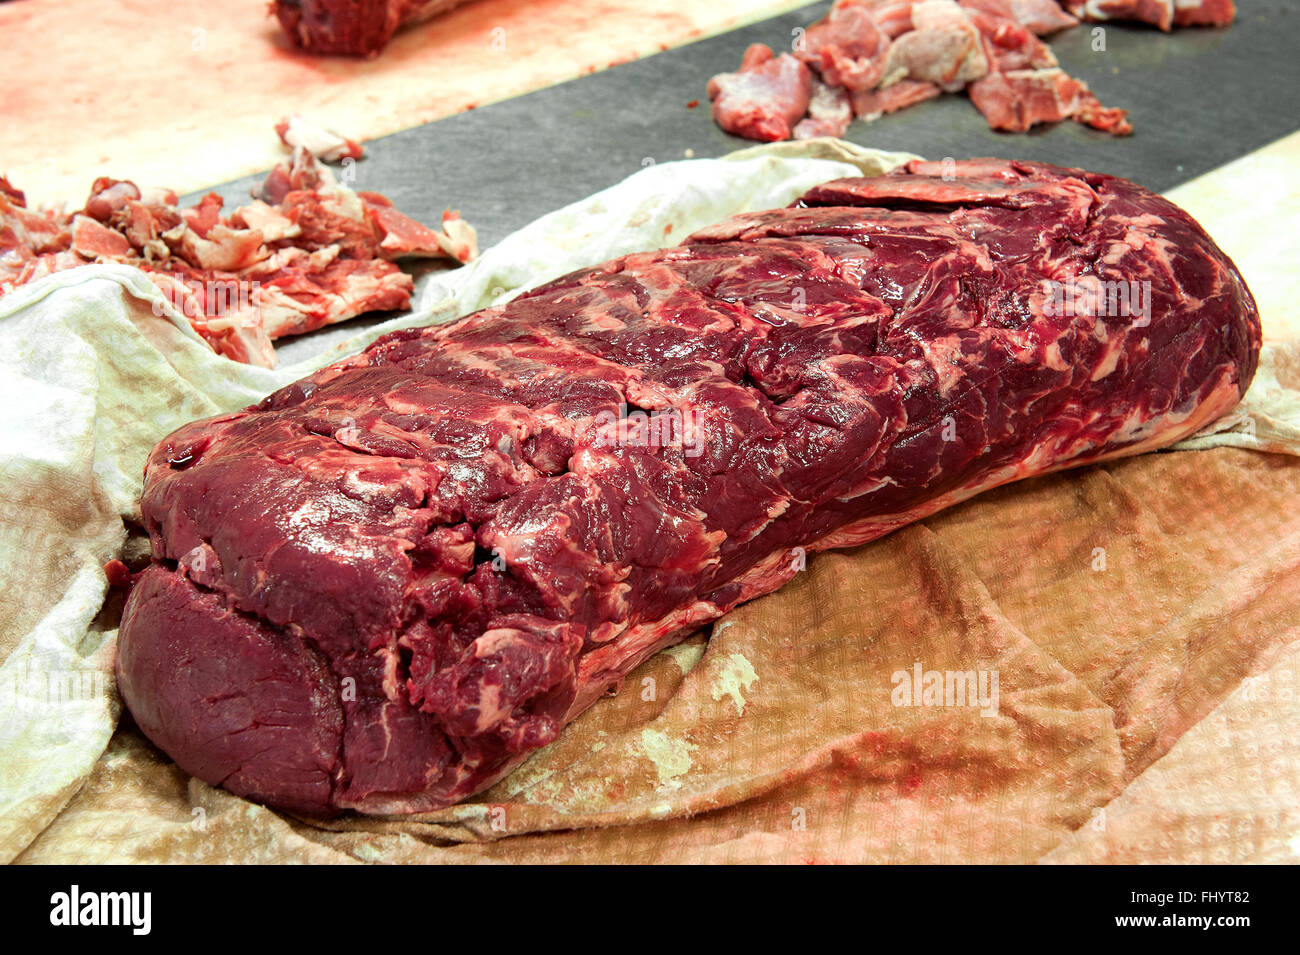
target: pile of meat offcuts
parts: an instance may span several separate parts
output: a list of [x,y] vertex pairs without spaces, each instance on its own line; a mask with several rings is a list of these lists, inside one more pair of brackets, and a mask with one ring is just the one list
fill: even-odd
[[[301,144],[288,160],[273,169],[250,203],[223,217],[221,197],[210,193],[192,208],[181,208],[173,191],[142,191],[133,182],[97,178],[84,208],[74,213],[28,209],[23,194],[0,176],[0,295],[50,273],[91,263],[117,262],[141,268],[216,352],[237,361],[269,367],[276,361],[272,340],[306,332],[372,311],[408,308],[414,280],[393,261],[405,257],[447,257],[463,263],[477,255],[476,232],[454,212],[445,212],[441,230],[432,230],[403,215],[381,194],[354,191],[344,185]],[[281,135],[288,141],[319,133],[307,124],[285,121]],[[344,155],[354,156],[360,147],[342,139]]]
[[757,43],[747,50],[738,72],[716,75],[707,86],[716,122],[729,133],[763,141],[843,135],[854,117],[871,120],[941,94],[965,90],[993,129],[1023,132],[1035,124],[1070,119],[1119,136],[1133,131],[1125,110],[1103,107],[1084,83],[1065,74],[1051,50],[1038,37],[1077,24],[1078,20],[1137,19],[1168,29],[1175,25],[1229,24],[1235,15],[1233,0],[1017,0],[837,0],[826,18],[811,26],[795,43],[794,53],[775,56],[769,47]]
[[464,799],[502,776],[646,658],[741,603],[776,589],[797,573],[802,552],[859,545],[998,484],[1171,444],[1234,407],[1254,376],[1261,336],[1255,303],[1235,267],[1190,216],[1166,200],[1124,179],[1023,161],[915,162],[888,176],[827,182],[788,208],[742,214],[699,232],[677,248],[626,256],[567,276],[451,325],[399,331],[240,412],[189,424],[159,443],[148,461],[142,505],[153,560],[135,576],[119,634],[117,670],[121,693],[141,729],[192,775],[276,806],[312,813],[422,811]]

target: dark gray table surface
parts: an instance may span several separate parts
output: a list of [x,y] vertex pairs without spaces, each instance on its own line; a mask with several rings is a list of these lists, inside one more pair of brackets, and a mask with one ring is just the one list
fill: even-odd
[[[688,148],[698,157],[719,156],[754,143],[724,134],[712,121],[704,86],[714,73],[735,69],[747,44],[762,41],[777,49],[789,49],[793,30],[822,16],[830,4],[823,3],[569,82],[374,140],[356,169],[355,187],[386,193],[404,213],[434,224],[445,207],[457,208],[477,228],[484,248],[539,216],[617,182],[640,168],[647,157],[660,162],[682,158]],[[870,123],[854,122],[845,138],[866,146],[913,152],[932,158],[990,155],[1051,161],[1129,177],[1160,192],[1300,128],[1300,5],[1293,0],[1238,0],[1238,21],[1228,29],[1186,29],[1167,34],[1138,25],[1105,25],[1105,52],[1093,51],[1093,25],[1081,25],[1048,39],[1066,71],[1088,82],[1103,103],[1128,108],[1137,131],[1129,138],[1114,138],[1068,121],[1022,134],[995,134],[964,95],[949,95]],[[229,205],[243,203],[256,176],[217,187]]]

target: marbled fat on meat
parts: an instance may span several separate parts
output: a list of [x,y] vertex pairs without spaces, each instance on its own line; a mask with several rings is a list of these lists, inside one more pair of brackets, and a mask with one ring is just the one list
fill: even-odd
[[[117,667],[122,695],[142,730],[189,772],[239,794],[302,813],[406,813],[449,805],[496,781],[642,660],[740,603],[776,589],[796,572],[795,552],[858,545],[988,488],[1038,474],[1168,445],[1229,410],[1251,382],[1261,336],[1254,301],[1232,263],[1183,210],[1124,179],[1032,163],[977,160],[913,164],[891,175],[826,183],[789,208],[739,215],[699,232],[679,247],[628,256],[565,277],[452,325],[400,331],[240,412],[186,425],[159,444],[148,461],[142,510],[154,553],[126,602]],[[1116,308],[1119,282],[1142,308]],[[646,429],[646,423],[677,415],[679,429]]]

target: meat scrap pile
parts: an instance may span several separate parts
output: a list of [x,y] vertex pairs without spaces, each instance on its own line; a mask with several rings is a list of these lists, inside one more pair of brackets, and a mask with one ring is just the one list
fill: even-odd
[[[210,193],[192,208],[180,208],[174,192],[141,190],[132,181],[97,178],[84,208],[72,213],[27,208],[24,195],[0,176],[0,295],[50,273],[91,263],[118,262],[142,269],[216,352],[236,361],[267,367],[275,365],[274,339],[304,333],[369,312],[408,308],[414,280],[394,263],[405,257],[445,257],[464,263],[477,255],[476,232],[453,211],[444,212],[441,231],[432,230],[403,215],[381,194],[351,191],[301,143],[286,161],[276,166],[255,191],[253,202],[222,216],[222,197]],[[280,133],[287,143],[301,137],[319,140],[318,131],[308,125],[286,120]],[[345,155],[355,156],[359,147],[343,139]]]
[[1250,383],[1261,346],[1258,310],[1229,259],[1182,209],[1126,180],[1033,162],[915,162],[892,175],[824,183],[787,208],[741,214],[700,231],[678,247],[625,256],[569,275],[453,324],[399,331],[239,412],[185,425],[150,453],[140,506],[153,557],[134,579],[117,640],[118,687],[142,731],[192,775],[276,806],[314,813],[423,811],[464,799],[500,778],[648,657],[743,602],[777,589],[797,573],[801,553],[856,546],[1005,482],[1171,444],[1233,408]]
[[1040,37],[1077,24],[1079,20],[1135,19],[1167,29],[1177,25],[1227,25],[1235,15],[1233,0],[1035,0],[837,0],[827,17],[811,26],[796,42],[794,54],[775,55],[766,45],[754,44],[745,53],[739,71],[717,75],[707,85],[715,120],[726,131],[746,138],[769,141],[843,135],[854,117],[871,120],[947,92],[965,90],[994,130],[1023,132],[1035,124],[1070,119],[1119,136],[1133,131],[1125,110],[1103,107],[1085,83],[1068,76]]

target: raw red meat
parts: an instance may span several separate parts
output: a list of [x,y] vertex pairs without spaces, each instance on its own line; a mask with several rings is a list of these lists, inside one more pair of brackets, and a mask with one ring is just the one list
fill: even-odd
[[1234,0],[1174,0],[1174,17],[1173,22],[1175,26],[1225,26],[1233,22],[1236,12]]
[[876,119],[881,115],[899,110],[938,96],[943,92],[935,83],[908,79],[903,79],[887,87],[857,92],[852,95],[852,105],[855,116],[868,120]]
[[968,83],[988,73],[989,65],[983,53],[980,35],[967,12],[953,0],[926,0],[915,4],[912,11],[912,30],[895,38],[889,50],[881,85],[886,87],[902,78],[933,83],[949,91],[958,91]]
[[1014,19],[1037,35],[1046,35],[1076,25],[1077,19],[1064,10],[1056,0],[1008,0]]
[[[49,210],[41,211],[27,208],[24,193],[15,187],[4,177],[0,175],[0,252],[8,269],[17,268],[20,260],[24,262],[35,256],[56,253],[68,248],[70,241],[70,218]],[[5,274],[0,273],[0,278],[8,278]]]
[[980,36],[981,43],[991,72],[1019,69],[1040,69],[1058,67],[1058,61],[1050,49],[1028,28],[1015,19],[1006,0],[960,0]]
[[1061,5],[1076,17],[1095,21],[1114,20],[1134,20],[1149,23],[1167,31],[1174,26],[1215,25],[1228,25],[1235,19],[1235,5],[1233,0],[1061,0]]
[[358,143],[313,123],[297,113],[285,117],[275,125],[276,132],[283,144],[291,150],[301,147],[306,149],[318,159],[335,162],[345,159],[360,160],[364,154],[364,148]]
[[384,48],[398,28],[427,20],[467,1],[465,0],[272,0],[271,9],[286,34],[295,45],[310,53],[375,56]]
[[960,0],[979,32],[990,68],[987,75],[971,83],[967,88],[968,95],[994,130],[1023,133],[1035,124],[1071,119],[1115,135],[1127,135],[1133,131],[1125,110],[1104,107],[1084,83],[1071,77],[1059,68],[1057,59],[1048,47],[1029,30],[1011,18],[1012,10],[1004,0]]
[[851,2],[847,1],[833,5],[827,17],[810,27],[796,48],[796,56],[818,72],[828,85],[853,91],[870,89],[878,85],[884,73],[886,57],[891,39],[878,25],[870,10],[870,4],[862,0]]
[[1124,135],[1133,131],[1125,110],[1103,107],[1083,82],[1072,78],[1058,68],[1050,69],[1016,70],[993,73],[970,85],[969,92],[972,101],[985,117],[992,128],[1012,132],[1023,132],[1036,124],[1070,118],[1117,135]]
[[400,331],[242,411],[187,425],[160,443],[149,459],[141,508],[154,556],[126,601],[116,665],[121,693],[141,729],[187,771],[239,794],[304,813],[404,813],[446,806],[497,780],[647,657],[740,603],[776,589],[797,572],[800,553],[861,544],[982,491],[1024,477],[1163,447],[1234,407],[1255,373],[1261,331],[1254,301],[1232,263],[1184,211],[1126,180],[1030,162],[917,162],[890,176],[825,183],[788,208],[739,215],[699,232],[677,248],[627,256],[570,275],[453,325]]
[[814,90],[809,104],[808,115],[797,124],[793,133],[795,139],[804,139],[822,136],[842,137],[854,117],[853,105],[848,92],[842,87],[829,86],[819,80],[814,82]]
[[711,100],[714,119],[724,129],[734,134],[762,141],[789,140],[795,125],[806,113],[811,99],[812,85],[811,73],[803,63],[788,54],[775,57],[771,49],[763,44],[754,44],[747,49],[738,72],[717,75],[708,82],[707,93]]

